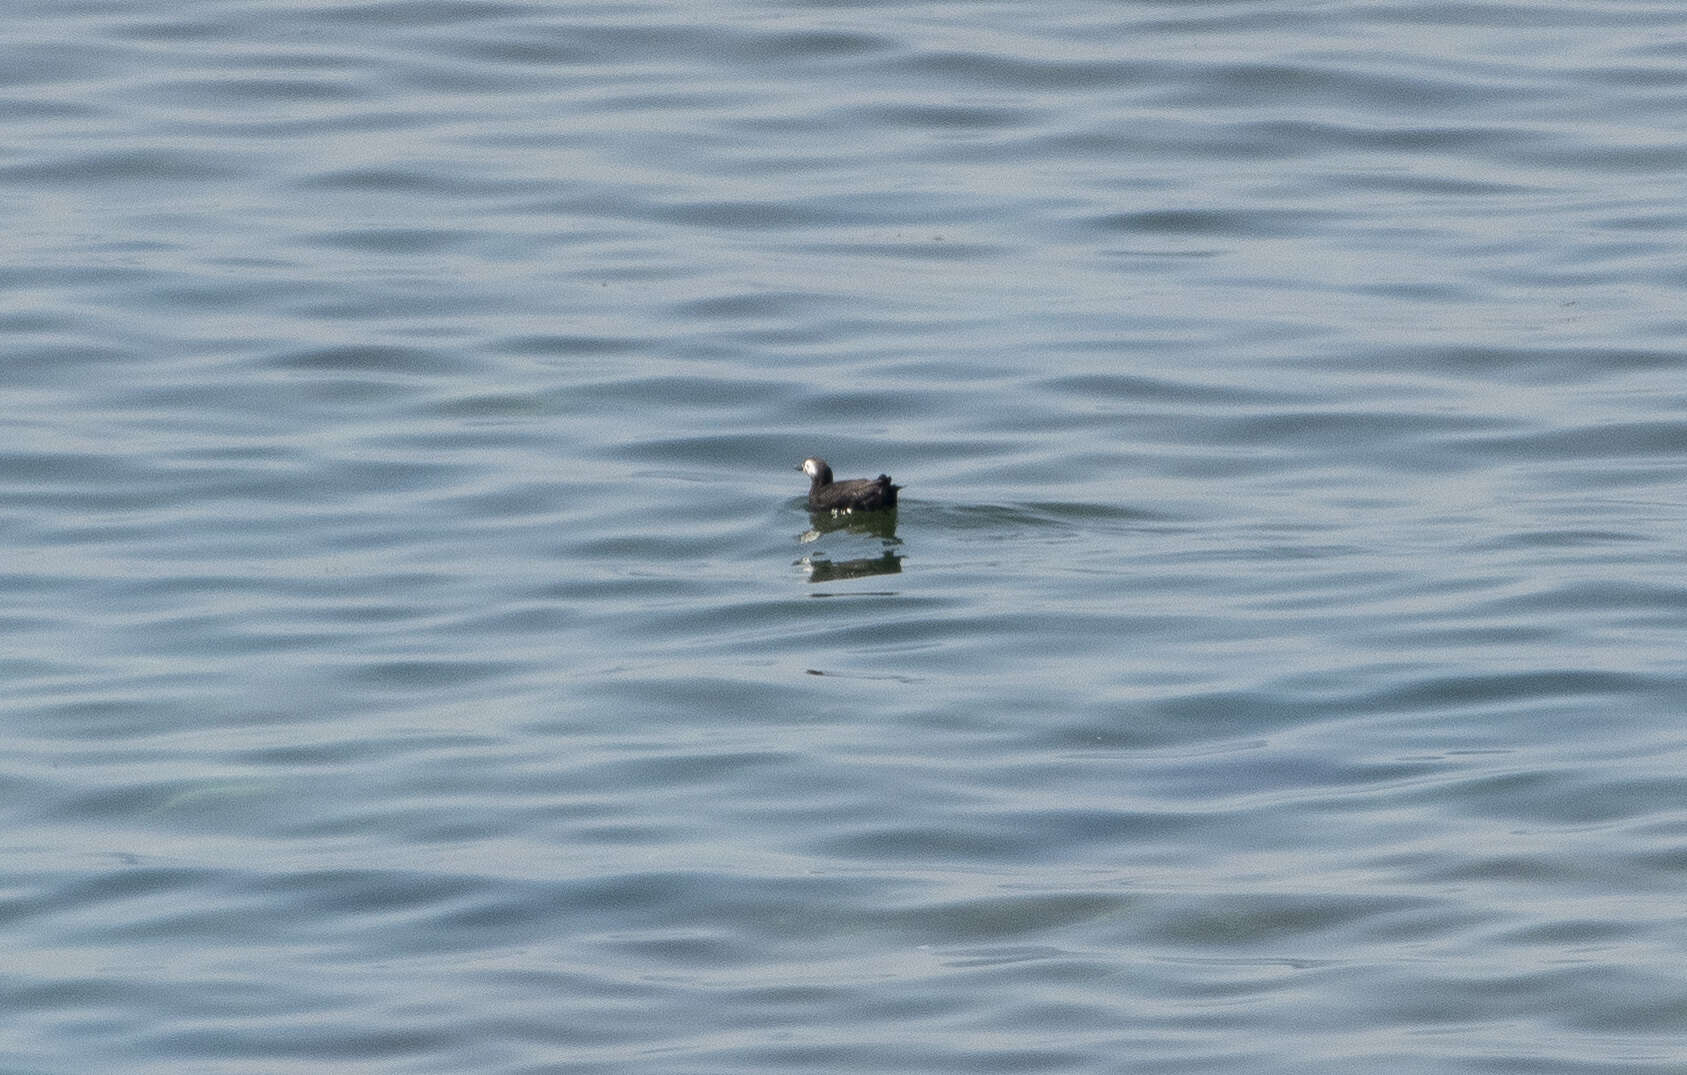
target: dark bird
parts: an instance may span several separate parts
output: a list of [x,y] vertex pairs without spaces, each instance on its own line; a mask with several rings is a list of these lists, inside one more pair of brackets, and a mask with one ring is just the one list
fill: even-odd
[[893,508],[897,505],[897,493],[901,486],[892,483],[888,475],[882,474],[874,479],[856,479],[835,481],[830,467],[825,461],[816,457],[809,457],[797,468],[812,479],[806,505],[813,512],[841,512],[870,511]]

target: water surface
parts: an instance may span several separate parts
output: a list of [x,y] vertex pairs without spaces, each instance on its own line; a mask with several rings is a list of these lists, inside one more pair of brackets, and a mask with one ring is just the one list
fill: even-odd
[[[65,0],[15,14],[0,33],[0,205],[11,253],[1,273],[0,620],[4,627],[4,1070],[450,1072],[1679,1072],[1687,1062],[1680,893],[1687,862],[1684,511],[1682,12],[1671,3],[966,4],[318,3],[280,10],[220,0],[157,8]],[[846,477],[890,472],[907,487],[893,519],[810,519],[793,466],[818,453]]]

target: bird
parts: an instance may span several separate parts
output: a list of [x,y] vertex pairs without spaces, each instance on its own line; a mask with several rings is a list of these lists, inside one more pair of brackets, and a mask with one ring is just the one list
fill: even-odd
[[812,478],[807,500],[808,509],[812,512],[835,512],[872,511],[897,507],[897,492],[902,486],[893,484],[889,476],[882,474],[873,479],[855,479],[835,481],[830,467],[824,460],[817,457],[808,457],[797,469]]

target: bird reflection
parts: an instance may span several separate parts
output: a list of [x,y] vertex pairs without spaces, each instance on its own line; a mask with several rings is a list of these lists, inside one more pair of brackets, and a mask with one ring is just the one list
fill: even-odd
[[823,534],[841,532],[877,537],[889,543],[901,544],[895,533],[897,522],[897,510],[854,513],[850,512],[809,512],[812,529],[801,537],[802,542],[814,541]]
[[828,534],[848,534],[880,539],[882,550],[878,556],[833,560],[818,550],[796,562],[807,572],[810,583],[834,581],[900,573],[903,556],[894,551],[902,542],[896,535],[897,512],[893,510],[853,513],[810,512],[811,529],[800,536],[799,540],[804,543],[813,542]]
[[810,583],[817,583],[900,573],[902,558],[887,550],[879,557],[834,561],[820,557],[806,557],[797,562],[807,570]]

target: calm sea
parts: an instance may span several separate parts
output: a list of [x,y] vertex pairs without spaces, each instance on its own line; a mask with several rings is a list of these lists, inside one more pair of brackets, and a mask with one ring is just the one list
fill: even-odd
[[[647,1075],[1682,1073],[1687,1049],[1687,10],[1678,0],[669,3],[517,0],[40,0],[0,25],[0,729],[0,1071]],[[847,478],[889,473],[907,488],[896,516],[810,519],[795,465],[814,453]]]

